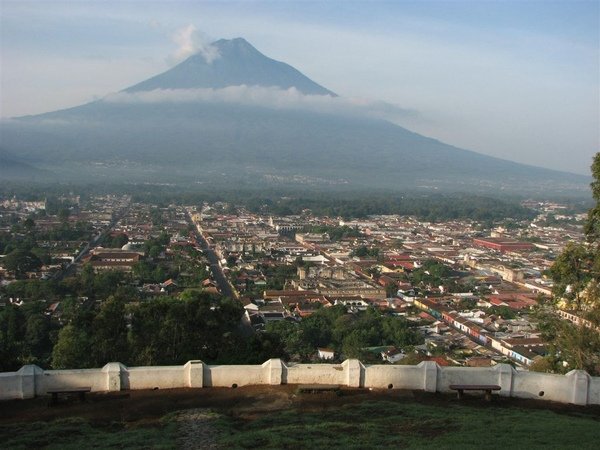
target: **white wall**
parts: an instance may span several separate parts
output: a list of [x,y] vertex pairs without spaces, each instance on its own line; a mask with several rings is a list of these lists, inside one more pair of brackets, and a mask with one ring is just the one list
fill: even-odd
[[389,388],[390,386],[395,389],[408,389],[412,390],[419,389],[424,389],[424,373],[421,366],[408,366],[386,365],[369,365],[365,367],[364,387],[381,388]]
[[16,372],[0,373],[0,400],[20,398],[31,398],[37,395],[45,395],[49,389],[88,387],[93,391],[114,391],[158,388],[162,389],[188,387],[227,387],[251,385],[308,384],[329,384],[345,386],[371,388],[416,389],[431,392],[450,392],[449,386],[453,384],[490,384],[502,386],[499,395],[523,398],[531,398],[583,405],[590,404],[600,404],[600,377],[591,377],[584,371],[572,371],[565,375],[546,374],[513,369],[510,365],[501,364],[491,368],[440,367],[434,362],[423,362],[416,366],[384,365],[363,365],[359,360],[347,360],[340,364],[284,364],[280,359],[272,359],[261,365],[207,365],[200,361],[190,361],[183,366],[127,367],[119,363],[110,363],[99,369],[51,370],[45,371],[36,366],[25,366]]
[[331,384],[345,385],[347,377],[344,366],[340,364],[290,364],[287,368],[283,381],[288,384],[318,384],[333,385]]
[[35,391],[36,395],[42,395],[51,389],[89,387],[94,391],[102,391],[107,390],[106,381],[106,377],[101,369],[79,369],[75,370],[54,370],[42,371],[36,374],[35,381]]
[[263,366],[249,365],[232,366],[228,365],[220,365],[218,366],[205,366],[204,374],[205,386],[210,387],[232,387],[234,384],[238,386],[253,385],[268,384],[268,374]]
[[19,372],[8,372],[4,373],[0,373],[0,399],[18,399],[23,398],[21,387],[21,378]]
[[127,389],[134,390],[143,389],[152,389],[157,388],[161,389],[176,388],[186,386],[185,381],[185,372],[181,366],[156,366],[152,367],[141,367],[125,368],[121,375],[122,388]]

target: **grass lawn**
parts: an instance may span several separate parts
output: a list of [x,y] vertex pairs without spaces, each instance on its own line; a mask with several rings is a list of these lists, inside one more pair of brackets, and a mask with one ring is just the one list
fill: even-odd
[[218,424],[221,434],[220,442],[224,448],[332,448],[359,449],[383,447],[391,448],[440,449],[454,448],[519,449],[530,448],[559,449],[587,449],[598,448],[600,436],[600,421],[590,417],[567,416],[550,411],[489,407],[485,408],[459,405],[438,406],[380,401],[347,405],[325,411],[299,413],[293,410],[269,414],[250,421],[236,421],[223,416]]
[[42,448],[61,450],[82,450],[90,448],[125,448],[140,449],[144,448],[167,449],[176,448],[175,441],[177,433],[177,424],[164,419],[158,426],[137,426],[133,428],[128,428],[120,423],[93,425],[87,420],[80,418],[68,418],[45,422],[22,423],[0,426],[0,449],[26,449],[30,450]]
[[[233,403],[227,404],[216,401],[210,405],[161,404],[161,413],[150,417],[140,405],[131,399],[115,400],[112,411],[129,405],[137,415],[123,416],[123,411],[112,417],[94,415],[103,403],[71,407],[67,404],[60,410],[46,408],[38,404],[30,409],[43,419],[0,423],[0,449],[30,449],[145,448],[176,448],[183,442],[191,443],[196,448],[201,448],[200,442],[215,442],[223,449],[255,448],[260,449],[340,448],[347,449],[392,448],[463,449],[585,449],[600,448],[600,417],[593,410],[570,408],[551,410],[539,405],[531,408],[515,405],[507,399],[491,404],[479,399],[459,403],[452,398],[427,397],[424,402],[411,398],[370,398],[322,397],[310,396],[293,397],[291,402],[274,410],[264,410],[265,398],[257,397],[254,403],[241,403],[233,397]],[[203,418],[199,426],[197,421],[183,423],[180,414],[193,414]],[[42,414],[64,414],[65,418],[47,417]],[[111,402],[104,402],[105,407],[111,410]],[[88,414],[84,419],[73,414]],[[184,401],[188,397],[180,396],[177,401]],[[201,441],[207,434],[209,441]]]

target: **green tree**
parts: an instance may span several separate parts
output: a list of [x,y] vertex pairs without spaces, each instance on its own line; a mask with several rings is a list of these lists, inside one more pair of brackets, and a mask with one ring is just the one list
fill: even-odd
[[19,249],[15,249],[3,258],[3,264],[6,269],[13,272],[18,276],[22,276],[27,272],[41,268],[42,263],[38,257],[29,250]]
[[568,243],[565,249],[558,257],[550,270],[555,284],[553,290],[555,297],[567,300],[571,306],[578,310],[581,309],[582,295],[583,291],[589,283],[591,279],[591,256],[589,251],[585,244],[573,243]]
[[[594,180],[591,184],[595,205],[589,212],[585,227],[586,243],[569,244],[550,269],[555,282],[554,295],[556,300],[566,300],[569,306],[578,309],[580,315],[588,317],[596,327],[600,325],[600,227],[600,153],[596,153],[592,166],[592,173]],[[549,313],[550,318],[542,318],[540,325],[545,336],[551,343],[554,350],[550,356],[565,363],[568,369],[583,369],[594,375],[600,374],[600,335],[597,329],[582,325],[578,326],[564,320],[553,318]]]
[[53,349],[52,354],[52,367],[55,369],[65,369],[84,368],[91,367],[93,362],[92,353],[92,343],[90,335],[83,329],[78,327],[73,324],[68,324],[59,331],[58,340]]
[[25,318],[21,309],[15,306],[9,305],[0,311],[0,371],[14,371],[19,369],[21,365],[21,356],[23,352],[24,326]]
[[92,333],[92,355],[95,366],[102,366],[109,362],[121,362],[127,364],[129,357],[129,353],[127,337],[128,331],[126,317],[125,305],[124,301],[110,296],[103,304],[93,320]]

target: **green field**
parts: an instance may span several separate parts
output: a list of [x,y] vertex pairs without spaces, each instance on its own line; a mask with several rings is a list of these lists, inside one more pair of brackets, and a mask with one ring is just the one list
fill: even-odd
[[389,448],[442,449],[448,448],[525,449],[539,448],[550,449],[586,449],[597,448],[600,437],[600,417],[583,411],[556,412],[542,409],[526,409],[492,405],[451,403],[443,405],[420,404],[416,402],[380,401],[367,401],[337,405],[332,401],[329,406],[299,405],[277,411],[240,414],[230,408],[222,410],[215,408],[189,411],[204,411],[200,429],[192,432],[182,424],[180,413],[169,413],[158,420],[132,423],[118,422],[95,424],[86,419],[76,418],[14,424],[0,425],[0,448],[13,449],[51,448],[58,449],[110,448],[177,448],[183,443],[195,444],[196,448],[206,448],[208,441],[223,449],[250,448],[271,449],[294,448],[332,448],[359,449],[383,447]]

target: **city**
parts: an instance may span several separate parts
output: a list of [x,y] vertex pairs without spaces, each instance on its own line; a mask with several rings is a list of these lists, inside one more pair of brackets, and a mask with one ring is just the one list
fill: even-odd
[[[562,319],[595,328],[591,322],[561,303],[552,308],[552,264],[570,242],[582,242],[586,212],[572,213],[566,204],[526,201],[522,204],[531,210],[531,219],[506,219],[493,224],[468,219],[431,222],[411,216],[373,215],[356,220],[318,216],[305,209],[301,215],[280,216],[250,212],[244,207],[222,202],[190,206],[176,205],[160,206],[132,201],[131,196],[91,196],[84,202],[75,194],[27,202],[14,197],[1,202],[3,258],[0,262],[1,306],[16,308],[36,302],[38,314],[47,321],[45,330],[59,330],[65,322],[62,316],[66,306],[75,301],[76,308],[93,310],[115,295],[127,298],[126,303],[147,302],[162,296],[183,298],[197,292],[228,296],[244,308],[239,322],[249,334],[277,334],[283,345],[275,355],[294,361],[343,360],[351,356],[363,361],[414,364],[431,359],[442,365],[484,367],[507,362],[523,368],[545,370],[549,344],[539,326],[541,313],[549,310],[558,313]],[[402,333],[367,333],[357,325],[334,337],[332,328],[297,345],[289,344],[289,335],[299,332],[307,318],[336,306],[341,316],[362,317],[370,311],[402,329]],[[70,278],[96,277],[94,290],[73,289],[68,293],[54,286]],[[15,369],[29,358],[46,365],[52,361],[51,346],[45,356],[33,354],[5,369]],[[564,372],[570,369],[567,361],[562,361]]]

